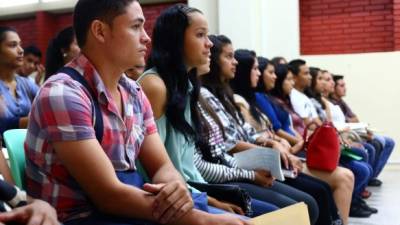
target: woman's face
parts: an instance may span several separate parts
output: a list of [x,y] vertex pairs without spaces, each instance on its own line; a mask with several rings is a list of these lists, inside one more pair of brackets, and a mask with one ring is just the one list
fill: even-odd
[[275,69],[273,65],[269,63],[263,72],[262,76],[264,85],[266,89],[266,91],[268,91],[274,88],[275,86],[276,79],[277,77],[275,73]]
[[327,86],[327,83],[323,76],[323,73],[320,71],[319,70],[316,78],[316,83],[314,89],[315,92],[319,93],[323,93]]
[[219,59],[219,65],[221,69],[221,74],[222,78],[224,81],[228,81],[234,78],[236,70],[236,65],[237,67],[238,62],[234,57],[234,49],[232,45],[233,44],[227,44],[222,47],[222,50]]
[[324,91],[326,94],[330,94],[334,92],[335,86],[335,84],[332,77],[331,73],[327,72],[323,72],[325,73],[322,73],[323,78],[325,81],[325,86]]
[[210,49],[213,45],[209,39],[207,35],[208,35],[208,24],[203,14],[196,12],[189,14],[190,20],[190,24],[187,28],[185,32],[184,41],[184,61],[189,70],[194,67],[198,67],[203,65],[210,61]]
[[253,66],[251,70],[250,76],[251,86],[252,88],[256,88],[259,80],[259,78],[261,74],[258,68],[259,64],[258,65],[258,61],[256,57],[253,65]]
[[24,52],[22,47],[21,46],[21,41],[19,36],[16,32],[10,31],[9,31],[4,34],[5,38],[4,39],[0,44],[0,65],[15,69],[17,69],[23,65],[23,54]]
[[288,96],[289,96],[293,88],[294,84],[293,74],[289,71],[285,79],[282,84],[282,88],[285,95]]

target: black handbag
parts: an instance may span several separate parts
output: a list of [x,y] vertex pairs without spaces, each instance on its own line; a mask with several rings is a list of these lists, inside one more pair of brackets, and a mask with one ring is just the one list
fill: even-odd
[[206,192],[208,196],[210,196],[219,200],[231,203],[241,207],[244,212],[246,216],[251,217],[253,213],[251,206],[251,198],[247,191],[241,188],[237,185],[229,184],[218,184],[200,183],[191,181],[187,181],[188,184],[193,187],[202,192]]

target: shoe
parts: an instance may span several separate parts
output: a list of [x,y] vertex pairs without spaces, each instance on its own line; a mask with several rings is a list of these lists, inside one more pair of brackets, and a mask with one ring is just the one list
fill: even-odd
[[364,200],[360,200],[360,206],[364,209],[370,211],[370,212],[376,214],[374,213],[378,213],[378,209],[375,208],[368,205]]
[[368,210],[363,209],[360,204],[352,204],[350,210],[349,216],[351,217],[362,218],[367,218],[371,216],[372,214],[372,212]]
[[368,186],[379,187],[382,185],[382,181],[376,178],[372,178],[368,183]]
[[365,189],[363,190],[365,191],[361,192],[361,196],[364,200],[365,199],[369,198],[372,194],[369,190]]

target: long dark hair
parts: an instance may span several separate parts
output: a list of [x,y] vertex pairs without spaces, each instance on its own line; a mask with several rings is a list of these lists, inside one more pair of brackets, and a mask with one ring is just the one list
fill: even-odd
[[[288,65],[284,64],[278,64],[275,68],[275,72],[277,77],[275,85],[275,87],[268,93],[272,96],[286,103],[286,105],[291,106],[290,101],[290,97],[284,93],[283,87],[283,83],[287,77],[288,73],[290,72],[289,67]],[[277,102],[279,105],[283,105],[281,104],[280,104]]]
[[[191,112],[193,121],[196,125],[198,120],[197,113],[194,109],[198,99],[199,89],[197,82],[197,70],[194,68],[188,72],[184,61],[184,40],[185,32],[190,24],[190,19],[188,14],[196,12],[201,13],[201,11],[183,4],[176,4],[162,12],[157,19],[153,30],[152,45],[152,50],[147,63],[147,68],[155,67],[159,75],[164,82],[167,90],[167,102],[165,115],[172,127],[183,133],[187,141],[191,138],[196,141],[197,135],[195,128],[191,126],[185,118],[184,113],[188,96],[190,98]],[[189,82],[191,82],[194,88],[190,95],[188,94]]]
[[60,68],[64,66],[64,62],[63,51],[61,50],[67,50],[69,49],[72,42],[74,41],[75,37],[75,33],[72,27],[73,26],[69,26],[60,31],[49,43],[46,53],[46,60],[45,64],[46,72],[45,78],[46,80],[52,75],[56,73]]
[[317,100],[321,105],[323,109],[326,109],[326,105],[325,104],[322,100],[322,93],[320,93],[316,92],[315,87],[316,89],[317,79],[318,75],[321,70],[318,68],[314,67],[310,67],[309,70],[310,70],[310,74],[312,78],[311,82],[311,86],[309,88],[305,89],[305,92],[304,92],[309,98],[313,98]]
[[235,103],[233,96],[233,92],[228,82],[224,82],[221,78],[221,68],[219,64],[219,59],[225,45],[232,44],[229,38],[223,35],[210,35],[209,38],[213,44],[213,46],[210,51],[211,51],[210,71],[206,74],[201,76],[202,85],[208,89],[212,93],[217,97],[224,107],[227,112],[235,119],[237,123],[241,124],[244,122],[243,118],[239,112],[240,110]]
[[232,88],[235,93],[245,98],[248,103],[250,108],[250,112],[254,119],[259,123],[261,123],[261,115],[259,111],[256,107],[255,92],[257,89],[251,86],[251,72],[255,62],[256,57],[256,53],[254,51],[243,49],[239,49],[235,51],[235,58],[238,62],[234,79],[232,79],[230,83]]
[[[264,57],[259,56],[258,58],[257,56],[258,64],[259,64],[258,69],[260,70],[261,76],[262,78],[263,76],[264,70],[266,70],[269,64],[275,68],[275,66],[272,61],[271,61]],[[256,90],[257,90],[257,92],[265,93],[267,91],[265,86],[264,81],[263,79],[259,79]]]
[[283,84],[286,79],[289,72],[291,72],[290,68],[291,67],[286,64],[279,64],[275,66],[275,72],[277,77],[276,81],[275,86],[269,93],[271,97],[271,101],[279,108],[284,112],[287,117],[289,116],[291,111],[293,111],[293,108],[290,100],[290,96],[285,94],[283,88]]

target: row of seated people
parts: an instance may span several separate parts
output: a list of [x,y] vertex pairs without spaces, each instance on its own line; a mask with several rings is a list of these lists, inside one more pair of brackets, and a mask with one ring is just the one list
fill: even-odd
[[[287,65],[274,64],[248,50],[234,50],[231,41],[225,36],[207,36],[207,22],[199,10],[182,5],[176,5],[163,12],[157,20],[153,33],[152,50],[147,64],[148,70],[137,79],[140,87],[121,74],[134,66],[131,72],[144,67],[145,46],[151,41],[143,30],[144,19],[139,5],[135,0],[120,6],[124,10],[112,19],[118,28],[110,29],[108,23],[86,15],[85,11],[91,1],[80,0],[76,6],[74,18],[75,38],[58,50],[62,62],[49,75],[38,93],[32,82],[16,75],[23,63],[19,37],[14,29],[1,28],[0,43],[12,52],[0,67],[4,97],[9,95],[2,104],[2,113],[6,127],[2,130],[28,126],[26,145],[27,167],[27,191],[32,196],[49,202],[56,208],[59,219],[66,224],[149,224],[155,222],[181,224],[248,224],[247,218],[220,214],[226,212],[244,215],[245,209],[209,196],[184,182],[234,183],[247,191],[252,198],[252,217],[303,201],[308,205],[311,224],[348,224],[348,215],[367,217],[376,211],[359,198],[367,183],[377,177],[390,154],[384,142],[378,155],[376,148],[366,143],[375,139],[390,142],[388,138],[372,136],[363,143],[346,140],[352,147],[361,151],[364,161],[346,160],[333,172],[320,171],[306,168],[296,155],[301,154],[304,141],[299,133],[312,121],[320,125],[322,120],[333,120],[332,110],[325,95],[332,83],[321,75],[311,76],[304,61],[295,60]],[[239,169],[232,153],[249,150],[260,146],[273,148],[280,152],[284,167],[295,169],[298,177],[276,182],[269,171]],[[67,65],[83,75],[97,95],[91,97],[87,89],[64,73],[57,73],[58,69],[71,60],[66,58],[74,40],[83,51]],[[94,101],[99,101],[103,120],[102,138],[97,137],[92,114]],[[309,89],[314,100],[301,101],[292,98],[294,91],[304,92]],[[304,104],[320,114],[304,114],[296,111],[295,103]],[[103,9],[108,4],[99,5],[98,14],[114,12],[115,8]],[[124,30],[131,18],[140,18],[128,27],[137,33]],[[88,21],[86,27],[76,21]],[[24,112],[21,112],[21,102],[25,102]],[[57,38],[68,38],[60,33]],[[143,177],[149,179],[145,185]]]

